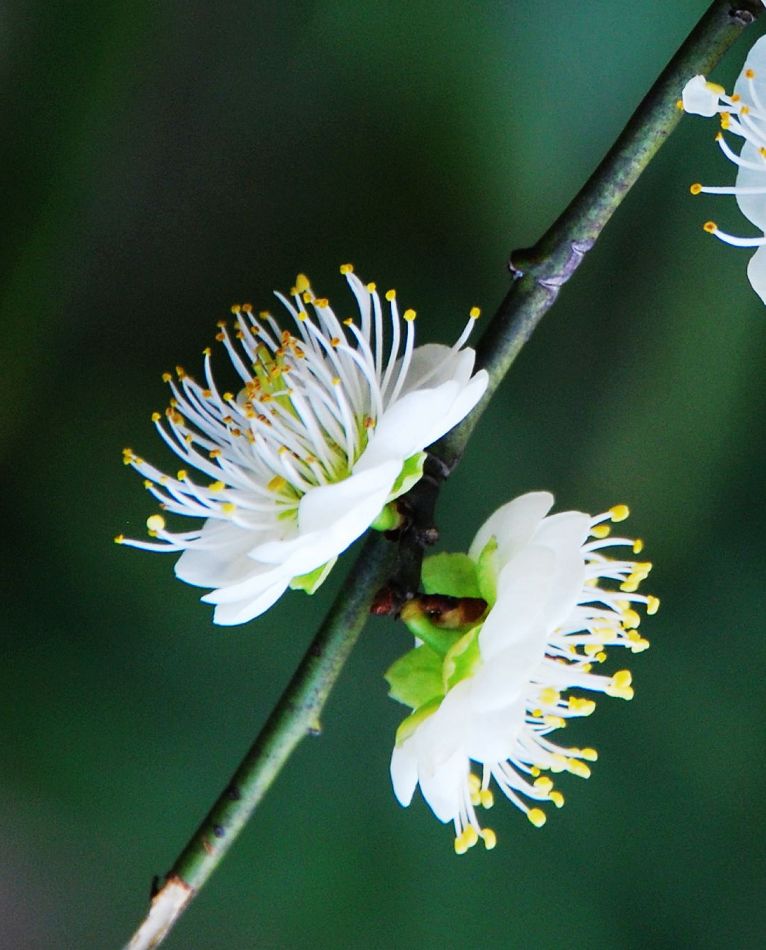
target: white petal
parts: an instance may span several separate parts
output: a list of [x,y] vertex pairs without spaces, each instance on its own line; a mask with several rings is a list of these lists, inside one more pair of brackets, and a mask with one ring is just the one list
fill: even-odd
[[219,604],[214,611],[214,623],[221,625],[231,625],[240,624],[250,621],[264,612],[278,600],[287,588],[287,582],[281,582],[273,585],[260,593],[252,599],[231,603]]
[[498,580],[498,600],[490,611],[479,635],[480,653],[487,664],[495,657],[512,647],[516,650],[520,675],[526,678],[528,669],[538,661],[544,649],[546,638],[543,623],[548,598],[550,594],[556,558],[551,548],[529,545],[501,570]]
[[687,113],[710,117],[717,113],[719,100],[718,94],[711,89],[703,75],[697,75],[687,82],[683,90],[682,99],[684,109]]
[[435,388],[418,390],[407,393],[386,409],[378,421],[367,447],[355,466],[355,471],[360,471],[390,459],[403,460],[423,449],[433,441],[432,432],[438,429],[440,421],[449,411],[459,394],[461,388],[458,382],[449,381]]
[[463,749],[456,749],[451,757],[432,770],[424,763],[419,763],[419,778],[422,794],[436,816],[442,822],[451,821],[458,815],[467,780],[469,765],[468,759]]
[[251,574],[253,569],[252,561],[247,557],[247,552],[254,544],[258,536],[233,524],[210,519],[203,526],[200,546],[187,549],[175,563],[175,573],[178,578],[192,585],[214,588],[238,582]]
[[469,347],[456,352],[449,347],[442,344],[429,343],[416,348],[413,352],[406,379],[402,389],[403,394],[419,388],[434,388],[451,379],[465,386],[471,376],[475,360],[475,351]]
[[300,501],[298,518],[299,536],[286,541],[274,540],[260,544],[250,551],[250,557],[258,561],[280,565],[293,576],[307,573],[339,554],[367,529],[383,507],[401,467],[400,461],[388,461],[364,472],[356,472],[343,481],[310,489]]
[[498,539],[499,566],[503,565],[530,540],[538,526],[552,506],[554,501],[553,495],[548,492],[531,492],[517,498],[495,511],[480,528],[469,550],[469,555],[475,562],[492,536]]
[[748,54],[740,75],[734,87],[734,93],[740,95],[744,103],[752,103],[751,83],[746,78],[744,74],[748,70],[752,70],[755,74],[752,84],[755,88],[756,92],[762,103],[766,104],[766,37],[761,37],[754,44]]
[[397,799],[402,806],[406,807],[410,804],[418,780],[417,773],[417,759],[414,753],[411,740],[407,740],[400,746],[395,746],[391,758],[390,771],[394,792]]
[[749,261],[747,269],[747,276],[753,288],[765,304],[766,302],[766,245],[759,248]]
[[[741,158],[761,166],[760,170],[739,166],[736,178],[736,187],[741,188],[766,188],[766,163],[757,146],[749,142],[745,142],[741,151]],[[766,194],[751,194],[741,193],[736,195],[737,204],[744,215],[762,231],[766,231]]]
[[550,588],[543,615],[546,628],[551,631],[563,623],[575,607],[580,597],[585,579],[585,566],[582,546],[586,539],[590,528],[590,515],[572,511],[559,513],[544,519],[534,537],[534,544],[547,546],[554,552],[556,560],[552,571]]

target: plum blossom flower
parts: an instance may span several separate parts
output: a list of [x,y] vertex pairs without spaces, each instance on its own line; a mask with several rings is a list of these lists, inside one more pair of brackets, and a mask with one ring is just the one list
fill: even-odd
[[[716,141],[726,157],[738,167],[734,186],[709,186],[698,183],[692,184],[690,190],[693,195],[705,194],[734,195],[741,211],[761,233],[751,237],[742,237],[722,231],[713,220],[704,224],[705,231],[734,246],[758,248],[748,264],[747,274],[753,289],[766,303],[766,36],[754,43],[731,95],[720,85],[709,82],[701,75],[693,77],[684,88],[681,103],[686,112],[709,117],[719,114],[721,129],[716,136]],[[743,138],[743,144],[738,154],[730,147],[725,133]]]
[[204,350],[204,382],[198,382],[182,369],[163,375],[173,394],[167,412],[152,415],[158,433],[183,463],[176,475],[167,475],[127,448],[124,461],[139,472],[164,513],[200,519],[202,524],[185,531],[169,531],[163,514],[153,514],[147,521],[151,541],[115,539],[137,548],[181,553],[174,573],[186,583],[213,589],[201,599],[215,605],[214,622],[226,625],[244,623],[268,609],[289,586],[314,593],[342,551],[375,522],[385,505],[412,486],[421,476],[426,447],[457,425],[478,402],[488,384],[486,371],[473,372],[475,352],[464,345],[480,311],[473,307],[466,329],[452,347],[436,344],[414,347],[415,310],[407,309],[400,315],[395,291],[389,290],[382,301],[373,283],[364,284],[347,264],[341,268],[356,302],[356,318],[339,319],[326,299],[315,296],[307,278],[300,274],[289,296],[277,295],[295,326],[294,332],[281,327],[268,311],[255,316],[251,304],[233,306],[233,327],[221,321],[217,340],[223,345],[240,382],[230,391],[223,391],[213,377],[210,348]]
[[439,631],[453,636],[441,646],[419,627],[420,643],[387,672],[391,695],[415,709],[399,728],[390,766],[396,798],[407,807],[417,785],[439,821],[454,823],[456,853],[463,853],[481,838],[487,848],[495,847],[495,832],[480,825],[476,808],[493,805],[491,782],[538,827],[547,820],[542,801],[561,807],[565,800],[547,773],[568,772],[587,779],[597,754],[592,748],[568,748],[553,741],[549,734],[564,727],[571,718],[590,715],[596,702],[581,694],[589,692],[630,699],[633,695],[630,673],[624,669],[607,676],[594,672],[594,667],[607,659],[607,649],[621,647],[640,653],[650,645],[638,632],[640,605],[653,615],[660,600],[637,591],[652,565],[610,553],[616,548],[639,552],[643,542],[610,535],[611,524],[629,516],[627,506],[619,505],[595,517],[574,511],[548,515],[554,500],[548,492],[534,492],[517,498],[494,513],[478,531],[467,555],[436,555],[434,569],[423,568],[426,589],[445,580],[457,597],[482,596],[489,606],[482,622],[467,631]]

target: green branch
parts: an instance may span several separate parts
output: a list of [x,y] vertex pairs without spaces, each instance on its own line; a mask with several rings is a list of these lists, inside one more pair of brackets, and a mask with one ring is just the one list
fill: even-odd
[[[716,0],[652,87],[610,151],[572,203],[533,248],[512,254],[513,283],[478,346],[478,363],[489,371],[490,385],[475,412],[431,449],[448,472],[458,461],[481,414],[522,347],[594,243],[615,210],[676,125],[681,115],[676,104],[685,81],[697,73],[707,74],[739,34],[763,10],[759,0],[744,0],[738,4]],[[214,871],[302,737],[318,733],[321,710],[365,622],[374,595],[390,576],[396,549],[376,535],[366,543],[343,588],[279,702],[229,783],[173,866],[153,900],[150,911],[128,946],[132,950],[158,946],[196,893]],[[412,569],[421,556],[405,549],[399,553]],[[437,495],[440,479],[433,479],[431,491]]]

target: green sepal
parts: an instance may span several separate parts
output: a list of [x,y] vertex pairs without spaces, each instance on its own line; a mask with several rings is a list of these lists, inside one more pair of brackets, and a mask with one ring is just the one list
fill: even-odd
[[306,574],[293,577],[289,584],[290,589],[297,590],[301,590],[310,595],[314,593],[322,584],[329,574],[338,559],[333,557],[332,559],[314,570]]
[[453,630],[436,626],[428,617],[421,613],[409,617],[405,611],[400,618],[414,636],[425,643],[440,657],[444,657],[460,637],[460,632]]
[[382,532],[393,530],[401,524],[401,517],[395,505],[387,503],[382,509],[370,526],[373,529]]
[[476,566],[468,555],[460,553],[444,553],[426,557],[423,563],[422,572],[422,584],[426,594],[441,594],[461,598],[465,597],[478,598],[483,596],[480,589]]
[[394,500],[406,492],[421,479],[427,454],[421,451],[411,456],[404,461],[402,468],[394,484],[388,497],[389,502]]
[[445,693],[462,680],[471,675],[481,660],[478,638],[482,625],[478,625],[459,639],[450,650],[445,657],[442,670],[443,682],[443,688]]
[[492,536],[480,553],[476,567],[477,580],[481,596],[491,608],[497,600],[497,559],[496,555],[498,546],[496,537]]
[[384,675],[389,685],[389,696],[415,710],[434,699],[441,699],[444,695],[442,675],[442,658],[427,645],[423,644],[411,650],[394,662]]
[[442,701],[442,698],[435,698],[416,709],[412,714],[402,721],[397,730],[395,742],[396,746],[402,745],[404,741],[411,736],[422,722],[437,711]]

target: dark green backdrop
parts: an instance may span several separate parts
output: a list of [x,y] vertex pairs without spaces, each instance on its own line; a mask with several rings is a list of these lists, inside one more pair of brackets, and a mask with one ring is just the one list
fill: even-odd
[[[3,611],[7,657],[1,665],[0,946],[11,948],[118,948],[143,913],[152,874],[165,871],[260,727],[337,589],[342,569],[314,599],[291,594],[264,618],[241,629],[215,628],[198,592],[173,580],[172,559],[115,547],[113,534],[142,532],[150,501],[119,457],[124,444],[165,463],[148,415],[166,399],[160,373],[178,362],[193,368],[231,302],[246,298],[261,306],[305,269],[321,293],[342,294],[337,265],[347,260],[418,310],[419,339],[452,340],[473,303],[490,313],[506,289],[506,254],[540,235],[592,170],[660,69],[706,7],[704,0],[452,2],[26,2],[3,6],[0,54],[5,93],[1,308],[4,379],[0,436],[5,481]],[[686,117],[525,350],[483,420],[439,507],[445,543],[459,549],[496,505],[525,490],[550,487],[561,506],[596,511],[625,500],[657,566],[651,582],[664,607],[645,627],[654,648],[632,661],[638,695],[633,703],[603,702],[582,733],[602,754],[590,781],[564,781],[568,804],[538,832],[507,802],[494,807],[498,849],[454,857],[451,837],[419,799],[405,812],[390,793],[387,759],[401,710],[387,699],[381,673],[409,642],[393,622],[371,621],[326,709],[324,737],[300,747],[252,824],[166,945],[177,950],[496,947],[586,948],[755,947],[763,930],[764,507],[763,503],[766,310],[744,279],[748,253],[720,245],[700,230],[707,217],[743,234],[752,232],[730,200],[688,196],[689,181],[730,182],[734,171],[713,149],[714,123]],[[759,26],[732,50],[718,74],[731,83]]]

